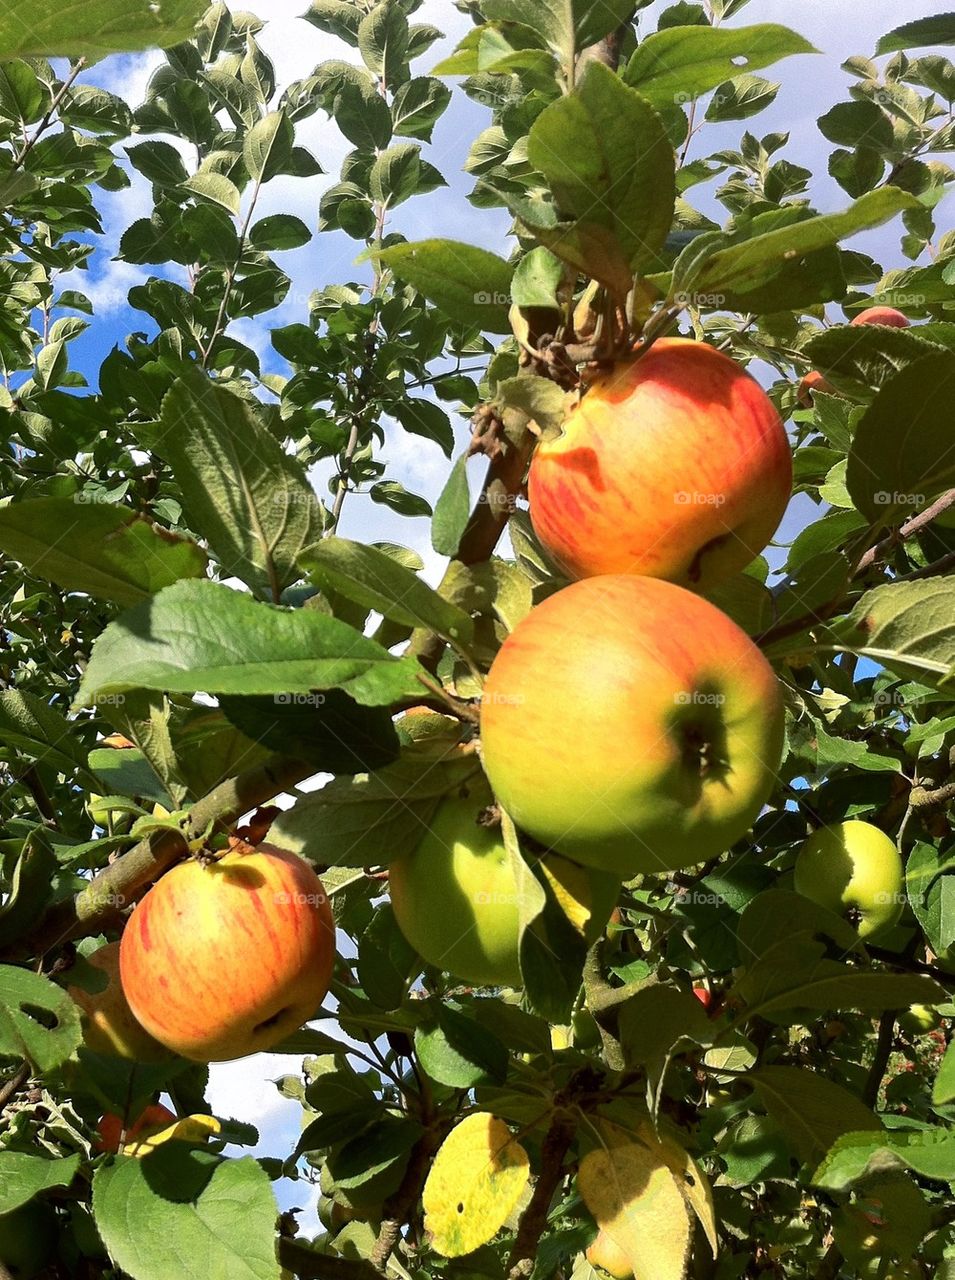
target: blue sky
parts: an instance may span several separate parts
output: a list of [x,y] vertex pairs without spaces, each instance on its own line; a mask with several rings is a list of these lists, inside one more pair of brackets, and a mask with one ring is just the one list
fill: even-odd
[[[727,26],[776,21],[794,27],[821,51],[820,55],[794,57],[761,73],[783,85],[773,106],[747,125],[759,135],[782,129],[792,134],[784,156],[816,173],[810,194],[818,209],[833,212],[849,202],[825,171],[829,147],[816,128],[816,118],[846,97],[850,78],[839,66],[850,54],[872,54],[879,35],[901,23],[951,9],[951,0],[802,0],[753,0]],[[488,113],[457,91],[426,155],[450,183],[448,188],[401,205],[391,225],[413,240],[435,235],[473,241],[507,256],[508,216],[472,208],[465,199],[473,180],[461,170],[472,139],[488,124]],[[127,289],[145,279],[148,270],[110,261],[122,229],[151,210],[147,183],[134,173],[131,190],[97,197],[106,219],[106,235],[98,245],[89,277],[80,272],[68,284],[91,294],[99,320],[75,348],[83,371],[94,385],[100,360],[132,330],[145,327],[146,317],[125,305]],[[296,1060],[268,1055],[213,1068],[211,1100],[218,1113],[259,1124],[262,1134],[261,1154],[284,1154],[295,1144],[302,1112],[297,1104],[283,1100],[270,1081],[297,1068]],[[259,352],[264,368],[282,372],[284,365],[269,348],[268,328],[307,320],[307,297],[319,285],[366,278],[367,272],[352,265],[360,245],[339,233],[315,237],[308,246],[278,258],[294,282],[289,298],[276,313],[236,326],[236,332]],[[308,74],[316,63],[330,57],[355,59],[355,53],[298,18],[304,0],[269,0],[270,23],[260,40],[275,62],[280,84]],[[328,174],[324,179],[278,179],[267,187],[260,212],[294,211],[314,230],[321,191],[336,179],[340,160],[350,147],[321,113],[303,125],[299,140],[311,148]],[[341,532],[346,536],[399,541],[423,554],[431,581],[438,579],[444,563],[429,549],[427,521],[399,518],[362,496],[347,501]],[[397,479],[433,501],[447,474],[447,463],[437,446],[394,429],[383,452]],[[82,79],[115,90],[136,106],[159,54],[109,59],[88,71]],[[415,66],[421,72],[430,70],[471,26],[448,0],[427,0],[415,18],[438,26],[447,37]],[[903,265],[899,249],[900,223],[853,240],[852,244],[887,265]],[[693,143],[690,159],[736,144],[744,125],[709,126]],[[786,542],[808,521],[810,504],[805,500],[794,504],[779,535]],[[314,1196],[287,1184],[281,1193],[282,1205],[314,1204]],[[669,6],[658,1],[645,11],[645,28],[652,31],[657,13]],[[710,213],[715,206],[703,197],[711,188],[694,188],[693,200]],[[323,493],[328,467],[313,477]],[[457,435],[462,447],[469,433],[461,420]],[[310,1212],[303,1225],[318,1230]],[[942,227],[951,208],[938,210]]]

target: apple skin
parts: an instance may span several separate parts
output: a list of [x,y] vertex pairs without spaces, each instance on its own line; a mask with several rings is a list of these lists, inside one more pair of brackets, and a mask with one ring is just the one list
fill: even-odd
[[562,436],[538,445],[529,471],[530,514],[537,536],[558,565],[572,578],[628,573],[663,578],[703,592],[744,568],[765,548],[782,519],[792,492],[792,453],[778,412],[759,384],[729,357],[702,343],[680,338],[659,339],[645,355],[618,365],[613,372],[594,384],[565,422]]
[[494,800],[485,786],[478,784],[463,795],[443,799],[418,847],[390,864],[389,885],[396,920],[404,936],[426,962],[475,986],[523,986],[518,961],[519,923],[518,889],[499,827],[481,825],[480,816]]
[[895,926],[901,916],[903,907],[903,869],[901,859],[893,841],[878,828],[864,821],[850,820],[816,830],[802,846],[796,859],[794,881],[797,892],[839,915],[851,912],[858,917],[857,930],[861,939]]
[[34,1200],[9,1213],[0,1215],[0,1262],[14,1280],[33,1280],[51,1260],[58,1229],[55,1213],[52,1206],[42,1201]]
[[877,325],[885,327],[908,328],[911,323],[906,316],[894,308],[883,306],[875,306],[862,311],[850,321],[850,326],[858,326]]
[[669,872],[708,860],[730,848],[749,829],[772,790],[783,746],[784,712],[779,683],[765,658],[741,629],[711,603],[677,586],[649,577],[610,576],[577,582],[545,600],[521,621],[504,643],[491,668],[482,699],[481,730],[484,765],[497,798],[516,823],[538,841],[577,862],[627,878],[639,873]]
[[131,1009],[144,1028],[164,1045],[192,1061],[228,1061],[268,1049],[312,1018],[329,989],[334,963],[335,930],[330,906],[321,882],[310,865],[296,855],[264,844],[255,849],[234,849],[208,866],[193,859],[179,864],[160,879],[136,907],[125,930],[120,951],[121,982]]
[[111,1153],[119,1153],[122,1148],[124,1154],[141,1155],[146,1152],[137,1148],[137,1139],[150,1137],[176,1123],[177,1117],[170,1109],[161,1104],[154,1104],[146,1107],[132,1123],[125,1125],[122,1117],[114,1113],[104,1115],[98,1125],[99,1140],[96,1145],[98,1150]]
[[926,1034],[938,1029],[943,1023],[943,1016],[933,1007],[922,1004],[917,1004],[911,1006],[898,1017],[898,1025],[904,1031],[913,1036]]
[[133,1015],[122,988],[119,970],[120,943],[112,941],[86,957],[87,962],[107,976],[107,986],[101,992],[91,993],[73,985],[68,988],[69,995],[82,1010],[84,1042],[89,1049],[97,1053],[145,1063],[156,1063],[169,1058],[169,1051],[145,1031]]
[[585,1255],[588,1262],[594,1267],[602,1269],[616,1280],[630,1280],[634,1273],[628,1256],[613,1239],[602,1230],[587,1249]]
[[836,394],[836,389],[818,370],[811,370],[800,382],[797,389],[797,401],[803,408],[812,408],[814,403],[814,394],[818,392],[831,395]]

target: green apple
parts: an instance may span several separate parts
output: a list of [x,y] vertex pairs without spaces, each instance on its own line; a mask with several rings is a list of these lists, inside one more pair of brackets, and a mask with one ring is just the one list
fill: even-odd
[[864,821],[851,820],[818,829],[803,845],[795,863],[795,887],[798,892],[830,910],[851,920],[857,928],[860,938],[870,937],[894,926],[900,918],[904,903],[902,862],[894,842],[878,828]]
[[650,577],[616,575],[583,579],[547,598],[515,627],[494,660],[481,697],[482,758],[495,795],[516,824],[542,844],[581,864],[626,878],[681,869],[725,853],[745,834],[773,790],[783,742],[784,710],[778,680],[762,653],[739,627],[710,602],[678,586]]
[[917,1004],[911,1006],[898,1017],[898,1024],[901,1029],[911,1035],[919,1035],[926,1034],[940,1027],[943,1020],[941,1015],[935,1008],[922,1004]]
[[50,1261],[57,1232],[55,1213],[51,1206],[45,1202],[34,1200],[11,1212],[0,1216],[0,1261],[14,1280],[32,1280]]
[[484,784],[442,801],[421,842],[412,852],[397,859],[389,868],[390,894],[397,922],[407,940],[427,963],[474,985],[521,986],[518,958],[520,918],[518,888],[499,826],[488,826],[482,819],[492,801]]

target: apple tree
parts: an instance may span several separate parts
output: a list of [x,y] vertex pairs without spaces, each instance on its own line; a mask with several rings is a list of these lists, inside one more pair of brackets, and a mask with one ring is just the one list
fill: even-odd
[[[189,0],[94,0],[76,9],[11,2],[0,19],[0,199],[2,203],[0,631],[0,1277],[534,1280],[955,1277],[955,1050],[948,1045],[955,975],[955,443],[955,235],[944,224],[955,138],[955,16],[909,20],[845,63],[845,100],[815,100],[811,43],[744,0],[445,0],[461,41],[449,49],[416,0],[313,0],[305,18],[337,53],[294,82],[268,54],[268,16]],[[302,1111],[297,1143],[262,1154],[256,1114],[216,1115],[208,1098],[210,1065],[265,1049],[284,1056],[277,1089]],[[756,125],[797,55],[838,199],[817,200],[813,173],[786,157],[789,136]],[[117,95],[108,55],[160,49],[141,102]],[[138,278],[111,311],[85,283],[104,246]],[[399,462],[403,449],[445,460],[438,493],[414,493]],[[455,114],[482,127],[450,160],[432,141]],[[149,203],[127,226],[104,219],[129,190]],[[353,253],[344,284],[324,251],[346,238]],[[293,191],[318,211],[311,223],[274,202]],[[438,575],[411,545],[426,520]],[[313,139],[347,142],[335,173]],[[852,240],[881,227],[882,263]]]

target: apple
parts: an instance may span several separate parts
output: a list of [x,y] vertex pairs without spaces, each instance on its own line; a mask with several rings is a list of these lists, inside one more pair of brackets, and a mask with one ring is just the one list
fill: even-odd
[[744,568],[765,548],[783,518],[792,490],[792,453],[778,412],[758,383],[730,358],[705,344],[678,337],[658,340],[644,355],[629,359],[593,385],[565,421],[562,435],[537,446],[529,472],[530,515],[537,535],[556,563],[572,578],[625,573],[662,578],[704,591]]
[[397,922],[406,939],[426,962],[473,985],[522,986],[518,961],[520,912],[517,886],[499,826],[488,826],[481,817],[494,801],[485,785],[478,785],[442,801],[417,848],[393,861],[389,869],[390,894]]
[[706,1010],[709,1010],[714,1001],[713,995],[707,988],[700,986],[694,986],[692,989],[693,994]]
[[140,1157],[149,1151],[148,1139],[177,1122],[177,1115],[162,1104],[154,1104],[146,1107],[132,1123],[127,1123],[116,1113],[108,1113],[99,1121],[97,1149],[104,1152],[119,1153]]
[[939,1028],[943,1022],[942,1016],[935,1008],[922,1004],[917,1004],[911,1006],[898,1017],[898,1025],[904,1031],[913,1036],[927,1034]]
[[133,1015],[122,988],[119,971],[120,943],[112,942],[100,948],[87,957],[87,962],[107,976],[107,985],[101,992],[92,993],[75,986],[68,987],[69,994],[82,1011],[84,1042],[89,1049],[97,1053],[147,1063],[159,1062],[170,1056],[168,1050],[145,1031]]
[[602,1229],[586,1251],[586,1259],[593,1267],[601,1269],[617,1280],[630,1280],[634,1273],[627,1253]]
[[853,326],[879,325],[877,326],[904,328],[910,327],[910,322],[906,316],[894,308],[885,306],[874,306],[863,311],[854,317],[849,323]]
[[45,1268],[51,1259],[58,1230],[55,1212],[50,1204],[38,1200],[34,1200],[8,1213],[0,1215],[0,1263],[13,1280],[31,1280]]
[[814,402],[814,393],[819,392],[831,395],[837,394],[836,389],[818,370],[811,370],[800,382],[797,389],[797,401],[803,407],[812,409]]
[[517,625],[496,656],[483,691],[480,735],[485,769],[498,800],[516,823],[539,842],[571,859],[627,879],[639,873],[671,872],[709,859],[729,849],[749,828],[772,790],[783,745],[784,712],[779,684],[767,661],[746,634],[713,604],[675,585],[647,577],[620,575],[582,580],[547,598]]
[[297,855],[268,845],[253,848],[237,844],[214,863],[191,859],[175,866],[154,885],[133,911],[120,945],[121,982],[134,1017],[161,1043],[194,1062],[226,1061],[269,1049],[311,1019],[327,993],[333,972],[335,932],[330,906],[321,882],[310,865]]
[[900,918],[904,902],[902,862],[894,842],[878,828],[864,821],[851,820],[821,828],[813,833],[801,847],[796,860],[794,878],[795,888],[799,893],[838,914],[848,916],[857,927],[861,939],[895,926]]

